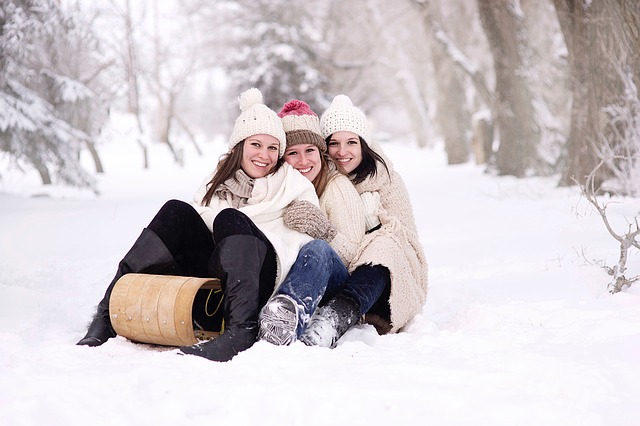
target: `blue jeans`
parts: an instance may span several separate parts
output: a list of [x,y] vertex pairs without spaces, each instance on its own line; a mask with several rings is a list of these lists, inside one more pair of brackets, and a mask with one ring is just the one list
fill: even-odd
[[340,288],[338,295],[345,296],[350,298],[357,302],[360,310],[360,315],[370,312],[375,313],[385,318],[390,320],[389,300],[390,296],[390,288],[391,282],[389,269],[382,265],[363,264],[356,268]]
[[297,337],[300,338],[307,326],[311,316],[326,293],[335,293],[340,286],[349,276],[347,269],[335,251],[324,240],[313,240],[302,247],[296,260],[285,279],[275,294],[283,294],[289,296],[297,303],[299,312],[298,316]]

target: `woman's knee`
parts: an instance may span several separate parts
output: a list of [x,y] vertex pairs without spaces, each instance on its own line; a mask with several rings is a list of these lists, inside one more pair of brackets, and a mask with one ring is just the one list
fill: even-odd
[[304,245],[300,250],[300,253],[327,254],[332,250],[329,244],[323,240],[312,240]]
[[199,215],[191,205],[179,200],[172,199],[168,201],[163,205],[149,224],[148,228],[157,233],[162,233],[168,229],[172,229],[181,224],[190,221],[194,215],[199,217]]
[[175,199],[170,200],[166,201],[159,211],[163,213],[169,212],[173,213],[175,212],[184,211],[189,209],[193,209],[191,205],[183,201]]
[[219,242],[220,241],[230,235],[234,235],[241,234],[246,235],[251,234],[251,220],[243,213],[236,209],[229,208],[221,210],[213,221],[213,234]]
[[388,268],[379,264],[374,265],[370,264],[366,264],[360,266],[354,270],[351,276],[352,280],[365,285],[374,293],[382,292],[385,287],[390,284],[390,272]]
[[390,272],[388,268],[382,265],[377,265],[365,264],[356,268],[348,278],[344,291],[360,303],[362,313],[366,312],[371,307],[390,284]]
[[342,263],[339,257],[331,247],[329,244],[322,240],[313,240],[303,245],[299,252],[298,258],[303,258],[314,263],[323,264],[328,266],[329,268],[332,263],[338,262]]
[[214,224],[216,222],[225,222],[241,220],[244,220],[248,217],[244,213],[237,209],[233,208],[224,208],[217,214],[214,220]]
[[227,208],[220,211],[216,216],[213,223],[213,235],[217,242],[231,235],[252,235],[264,239],[261,233],[251,219],[245,213],[233,208]]

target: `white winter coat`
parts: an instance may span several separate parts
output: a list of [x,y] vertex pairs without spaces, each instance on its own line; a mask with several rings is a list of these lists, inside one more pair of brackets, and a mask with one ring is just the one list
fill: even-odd
[[[313,186],[307,179],[285,162],[277,172],[263,178],[255,179],[253,189],[247,205],[238,209],[251,219],[270,241],[276,253],[277,259],[276,290],[287,275],[296,258],[301,247],[312,239],[310,236],[287,227],[284,223],[283,216],[287,206],[294,200],[306,200],[319,207],[319,202]],[[217,197],[213,197],[209,206],[202,206],[202,201],[207,190],[206,186],[215,173],[211,173],[203,182],[194,196],[193,206],[198,212],[207,226],[212,232],[214,219],[221,210],[232,207],[228,202]]]

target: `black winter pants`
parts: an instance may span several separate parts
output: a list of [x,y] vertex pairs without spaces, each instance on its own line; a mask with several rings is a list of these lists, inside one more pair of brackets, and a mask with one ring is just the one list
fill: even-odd
[[[211,256],[217,243],[232,235],[251,235],[263,241],[267,247],[267,252],[260,277],[260,305],[266,303],[274,289],[276,273],[276,254],[270,242],[247,215],[236,209],[228,208],[221,211],[216,217],[213,224],[213,235],[195,209],[190,204],[177,200],[170,200],[164,204],[147,227],[157,234],[169,250],[178,266],[178,273],[181,275],[207,278],[212,276],[209,268]],[[242,252],[237,254],[242,257]]]

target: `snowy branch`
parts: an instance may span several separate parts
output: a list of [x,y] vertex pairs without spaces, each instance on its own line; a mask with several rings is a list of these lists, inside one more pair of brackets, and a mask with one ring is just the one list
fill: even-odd
[[619,292],[624,288],[629,286],[640,279],[639,275],[628,278],[624,275],[627,270],[626,264],[628,259],[628,252],[633,246],[640,251],[640,227],[637,216],[634,220],[634,223],[629,223],[627,232],[624,234],[620,234],[615,231],[610,223],[606,210],[608,204],[601,204],[596,195],[598,191],[595,187],[595,179],[598,169],[607,163],[607,159],[602,159],[600,162],[588,176],[584,185],[581,185],[578,181],[574,179],[575,183],[580,186],[582,194],[594,207],[602,219],[606,228],[609,233],[619,244],[619,258],[617,263],[613,268],[605,267],[612,280],[608,286],[609,292],[613,294]]

